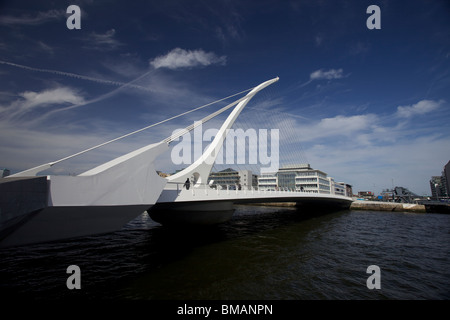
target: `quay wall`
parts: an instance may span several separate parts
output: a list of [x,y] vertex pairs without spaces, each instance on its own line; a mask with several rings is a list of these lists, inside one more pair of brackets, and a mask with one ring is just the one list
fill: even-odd
[[[353,210],[362,210],[379,211],[402,212],[407,212],[426,213],[426,209],[425,205],[416,204],[400,203],[385,202],[375,201],[364,201],[356,200],[351,204],[350,209]],[[277,203],[269,203],[251,204],[254,205],[272,206],[281,207],[293,207],[297,204],[294,202],[281,202]]]
[[357,200],[352,203],[350,210],[367,210],[380,211],[403,212],[407,212],[426,213],[426,207],[420,204],[400,203],[389,202],[371,201],[361,201]]

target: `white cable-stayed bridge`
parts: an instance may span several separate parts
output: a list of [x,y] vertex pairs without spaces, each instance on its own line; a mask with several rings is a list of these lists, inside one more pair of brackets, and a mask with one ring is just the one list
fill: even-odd
[[[152,125],[67,157],[14,174],[0,181],[0,246],[9,246],[48,241],[114,231],[147,210],[154,220],[163,224],[212,224],[226,221],[231,218],[234,204],[270,202],[295,202],[300,205],[321,207],[348,208],[353,200],[349,197],[331,193],[325,194],[291,190],[262,191],[255,188],[234,189],[213,187],[207,180],[222,149],[227,136],[236,120],[250,100],[259,92],[280,79],[274,78],[246,91],[246,95],[159,142],[151,144],[121,156],[75,176],[64,176],[52,175],[36,176],[41,172],[68,159],[90,151],[156,125]],[[162,177],[157,174],[154,163],[156,158],[169,150],[169,146],[180,137],[193,130],[232,107],[234,107],[215,135],[213,140],[198,158],[186,168],[168,177]],[[179,116],[175,116],[157,124],[161,124]],[[190,183],[188,189],[184,186],[188,179]],[[260,144],[258,152],[265,146]],[[251,145],[244,150],[251,151]]]

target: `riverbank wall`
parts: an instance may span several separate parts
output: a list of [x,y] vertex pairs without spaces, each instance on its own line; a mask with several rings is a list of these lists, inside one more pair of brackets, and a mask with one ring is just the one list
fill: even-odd
[[402,212],[406,212],[427,213],[425,205],[418,204],[402,203],[389,202],[373,201],[365,201],[355,200],[351,205],[350,210],[364,210],[379,211]]
[[[356,200],[351,203],[350,210],[361,210],[378,211],[401,212],[406,212],[427,213],[425,205],[418,204],[400,203],[387,202],[373,201],[368,201]],[[293,207],[297,204],[294,202],[282,202],[278,203],[264,203],[258,204],[265,206],[288,207]]]

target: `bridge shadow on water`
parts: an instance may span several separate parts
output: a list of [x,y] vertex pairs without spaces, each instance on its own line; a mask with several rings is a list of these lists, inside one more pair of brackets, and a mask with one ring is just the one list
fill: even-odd
[[238,205],[231,220],[217,225],[201,226],[158,226],[150,230],[146,235],[145,246],[143,242],[140,250],[145,250],[149,257],[148,266],[155,266],[155,261],[160,266],[188,255],[196,248],[222,242],[238,239],[244,237],[249,237],[258,235],[267,231],[288,227],[314,219],[327,217],[328,215],[338,214],[344,212],[348,212],[348,210],[340,210],[323,208],[319,210],[310,208],[286,207],[243,205]]
[[295,223],[299,223],[311,219],[325,216],[334,213],[345,211],[341,210],[323,208],[319,210],[310,208],[265,206],[243,205],[238,205],[235,209],[234,214],[231,220],[220,224],[204,226],[160,226],[151,230],[150,234],[149,245],[152,245],[164,247],[173,245],[176,248],[186,248],[198,246],[254,234],[268,230],[286,226]]
[[[207,293],[198,291],[202,286],[204,290],[213,290],[215,280],[219,282],[217,290],[231,290],[228,284],[222,284],[223,279],[235,278],[239,265],[248,270],[254,268],[255,272],[262,272],[257,268],[267,263],[269,268],[271,259],[275,259],[277,248],[283,247],[288,250],[299,246],[302,238],[315,226],[326,224],[327,220],[349,211],[323,210],[306,210],[302,208],[238,205],[232,219],[228,222],[216,225],[199,227],[167,227],[159,226],[149,231],[145,245],[138,249],[145,269],[144,276],[138,278],[128,289],[132,298],[169,299],[208,297],[212,292]],[[184,289],[174,288],[183,283]],[[174,289],[167,289],[169,285],[173,285]],[[255,268],[254,259],[258,261]]]

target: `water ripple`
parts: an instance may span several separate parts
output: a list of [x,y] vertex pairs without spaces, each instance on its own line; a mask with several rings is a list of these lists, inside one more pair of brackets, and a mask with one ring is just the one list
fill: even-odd
[[[78,298],[87,299],[338,299],[450,299],[450,216],[433,214],[413,214],[388,212],[346,211],[332,213],[300,212],[293,208],[275,208],[248,206],[239,206],[231,222],[210,228],[167,229],[154,222],[145,214],[127,225],[123,230],[113,233],[58,242],[0,250],[0,292],[13,298],[52,299]],[[82,289],[77,291],[66,289],[66,268],[73,264],[80,266],[82,273]],[[372,264],[381,268],[381,290],[369,290],[366,285],[367,269]]]

